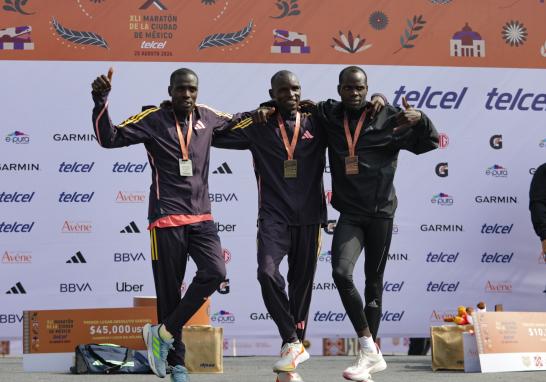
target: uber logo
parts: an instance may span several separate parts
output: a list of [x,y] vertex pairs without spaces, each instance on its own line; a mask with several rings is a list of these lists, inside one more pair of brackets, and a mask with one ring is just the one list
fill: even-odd
[[116,282],[116,291],[119,292],[142,292],[144,284],[130,284],[130,283],[123,281],[125,282]]
[[215,223],[218,232],[235,232],[236,226],[236,224],[222,224],[218,222]]

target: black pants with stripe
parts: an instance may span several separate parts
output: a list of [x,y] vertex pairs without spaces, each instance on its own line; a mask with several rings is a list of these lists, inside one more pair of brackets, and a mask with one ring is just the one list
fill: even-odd
[[[290,226],[282,223],[260,220],[258,227],[257,242],[258,276],[265,305],[277,327],[284,343],[293,342],[298,339],[303,340],[305,336],[307,320],[311,301],[312,289],[318,254],[320,250],[320,225]],[[285,281],[279,270],[279,265],[286,255],[288,262],[288,296],[285,290]]]
[[[170,351],[167,362],[171,365],[184,365],[185,348],[181,338],[182,327],[197,311],[202,305],[207,297],[211,295],[225,278],[226,273],[222,250],[214,221],[205,221],[184,226],[164,228],[155,228],[151,231],[152,253],[152,264],[157,300],[158,319],[175,338],[174,349]],[[181,300],[181,288],[189,255],[197,266],[197,272]]]
[[[333,278],[346,311],[356,332],[369,328],[375,341],[378,332],[382,311],[383,277],[386,265],[392,234],[393,219],[387,218],[376,218],[345,214],[341,214],[335,229],[332,244],[332,256]],[[365,284],[364,293],[366,305],[364,309],[361,297],[353,282],[353,270],[363,248],[365,252],[365,262],[364,266]]]

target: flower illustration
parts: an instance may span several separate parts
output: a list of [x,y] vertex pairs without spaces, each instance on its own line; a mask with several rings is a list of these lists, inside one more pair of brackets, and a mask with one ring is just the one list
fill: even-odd
[[371,13],[369,17],[369,23],[374,29],[378,30],[382,30],[386,28],[389,22],[389,20],[386,14],[380,11],[376,11],[376,12]]
[[524,44],[527,39],[528,34],[527,29],[521,22],[512,20],[506,23],[503,27],[502,32],[502,36],[506,43],[512,46],[518,47]]
[[334,45],[331,47],[340,52],[347,53],[352,53],[350,54],[361,52],[371,47],[372,44],[365,45],[366,39],[362,38],[358,35],[354,38],[352,31],[348,31],[348,36],[345,36],[343,32],[339,31],[339,39],[334,37],[333,36]]

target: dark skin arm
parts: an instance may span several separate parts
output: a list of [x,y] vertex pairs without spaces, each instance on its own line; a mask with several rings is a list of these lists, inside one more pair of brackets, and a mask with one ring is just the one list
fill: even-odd
[[397,127],[393,129],[394,134],[403,134],[409,129],[418,124],[421,119],[421,113],[409,105],[405,97],[402,97],[402,102],[405,110],[400,112],[396,115],[396,119]]
[[111,91],[111,85],[112,81],[113,73],[114,72],[113,67],[110,67],[107,75],[101,75],[94,80],[92,84],[92,89],[94,93],[100,94]]

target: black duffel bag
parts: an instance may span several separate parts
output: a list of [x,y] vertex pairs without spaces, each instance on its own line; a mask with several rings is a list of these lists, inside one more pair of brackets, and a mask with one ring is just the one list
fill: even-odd
[[69,369],[73,374],[147,374],[152,372],[149,365],[147,358],[138,352],[130,349],[113,344],[85,344],[76,346],[75,353],[75,365]]

